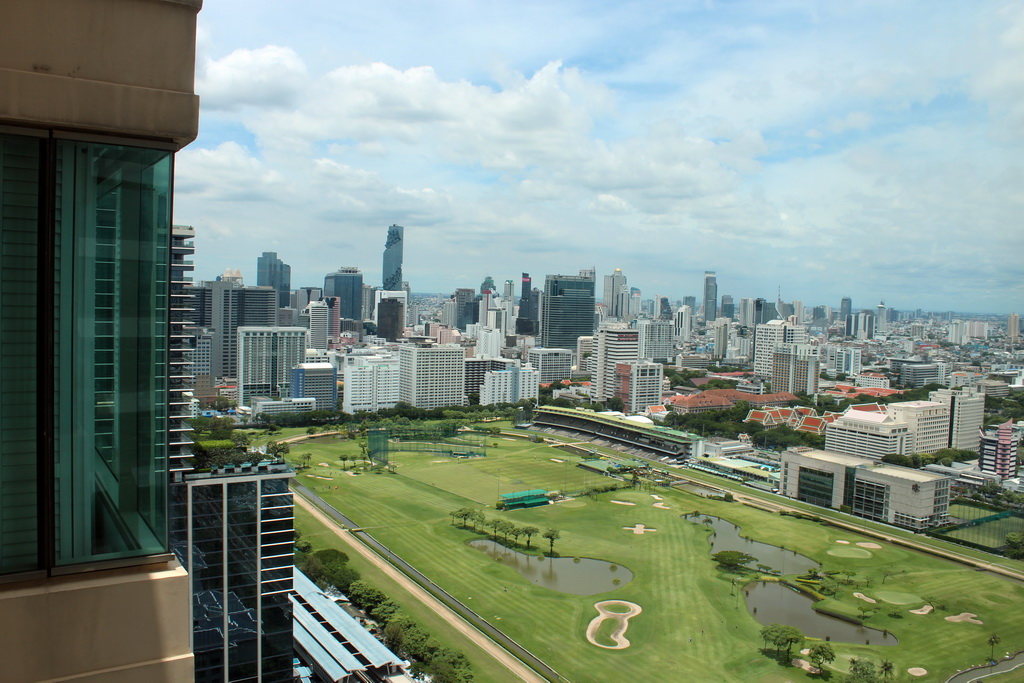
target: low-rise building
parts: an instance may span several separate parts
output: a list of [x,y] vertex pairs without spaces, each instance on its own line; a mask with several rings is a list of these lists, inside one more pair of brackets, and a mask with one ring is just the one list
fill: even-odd
[[781,493],[797,500],[829,508],[845,510],[864,518],[916,530],[922,530],[946,523],[948,518],[950,478],[943,474],[885,464],[875,460],[827,451],[809,449],[785,451],[782,455]]
[[317,410],[317,400],[313,398],[288,398],[277,400],[267,397],[254,396],[249,399],[253,417],[265,417],[287,413],[309,412]]

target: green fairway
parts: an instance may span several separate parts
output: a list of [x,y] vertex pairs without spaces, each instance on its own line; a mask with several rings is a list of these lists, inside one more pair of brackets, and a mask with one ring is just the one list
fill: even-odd
[[[815,680],[799,668],[781,665],[761,653],[760,624],[745,610],[740,592],[710,559],[706,527],[680,519],[680,515],[693,512],[721,517],[741,526],[745,536],[791,549],[821,562],[825,570],[850,570],[853,582],[821,606],[855,616],[866,602],[852,596],[858,591],[882,601],[893,599],[868,616],[867,626],[890,631],[900,640],[897,646],[879,647],[833,642],[839,661],[851,656],[893,660],[903,681],[908,667],[924,667],[935,674],[934,680],[986,659],[988,635],[999,633],[1005,650],[1024,649],[1024,586],[883,542],[879,550],[843,547],[835,540],[871,541],[824,525],[673,490],[623,490],[530,509],[499,513],[492,508],[498,493],[535,488],[562,490],[571,476],[585,486],[588,479],[563,450],[489,436],[487,457],[460,461],[423,454],[398,454],[396,472],[346,474],[339,454],[359,452],[354,441],[338,441],[293,445],[292,461],[309,451],[312,466],[298,478],[433,580],[573,681],[671,680],[682,676],[702,681],[756,681]],[[489,517],[561,532],[553,550],[563,557],[587,557],[611,562],[633,571],[633,580],[601,595],[581,596],[547,590],[520,575],[516,570],[465,544],[485,535],[453,524],[450,512],[473,503]],[[629,649],[613,650],[596,647],[585,640],[586,627],[596,615],[595,603],[611,599],[634,602],[644,610],[628,622]],[[985,625],[947,622],[943,617],[973,611]],[[943,607],[924,617],[908,613],[927,599]],[[639,524],[658,531],[638,534],[623,529]],[[832,550],[859,551],[856,557],[837,557]],[[535,536],[533,546],[548,550],[548,541]],[[921,596],[921,602],[901,603],[906,595]],[[593,474],[595,484],[609,481]]]

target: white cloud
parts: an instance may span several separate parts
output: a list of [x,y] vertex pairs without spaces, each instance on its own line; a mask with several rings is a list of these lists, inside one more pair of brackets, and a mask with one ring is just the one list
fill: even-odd
[[291,105],[307,84],[306,66],[292,48],[270,45],[258,49],[237,49],[220,60],[206,59],[196,83],[196,90],[201,95],[203,108],[218,110],[236,110],[246,106],[269,107],[283,107]]

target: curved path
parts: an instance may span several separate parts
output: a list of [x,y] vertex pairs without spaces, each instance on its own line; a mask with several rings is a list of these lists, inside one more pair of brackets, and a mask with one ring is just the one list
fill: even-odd
[[[642,612],[642,608],[637,604],[621,600],[609,600],[600,602],[594,605],[599,614],[589,624],[586,633],[586,637],[591,644],[602,648],[615,650],[628,648],[631,643],[624,635],[628,627],[629,620]],[[620,622],[610,635],[610,639],[617,644],[613,646],[605,645],[598,643],[595,637],[600,624],[606,619],[613,619]],[[610,605],[624,605],[629,608],[629,612],[616,612],[606,609]]]
[[458,614],[440,601],[407,576],[354,537],[349,530],[327,515],[301,495],[296,495],[295,502],[308,511],[354,551],[370,562],[379,570],[398,583],[418,600],[442,617],[456,629],[508,669],[517,679],[529,683],[542,683],[546,680],[507,651],[467,622]]

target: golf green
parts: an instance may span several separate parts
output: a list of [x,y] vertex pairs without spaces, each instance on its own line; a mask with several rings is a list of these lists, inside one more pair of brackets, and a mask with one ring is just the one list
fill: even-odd
[[892,591],[873,591],[876,598],[891,604],[901,605],[918,603],[922,601],[921,597],[911,593]]
[[861,548],[851,547],[840,547],[836,548],[832,548],[827,551],[827,554],[835,557],[856,558],[868,559],[872,557],[872,553],[869,551]]

